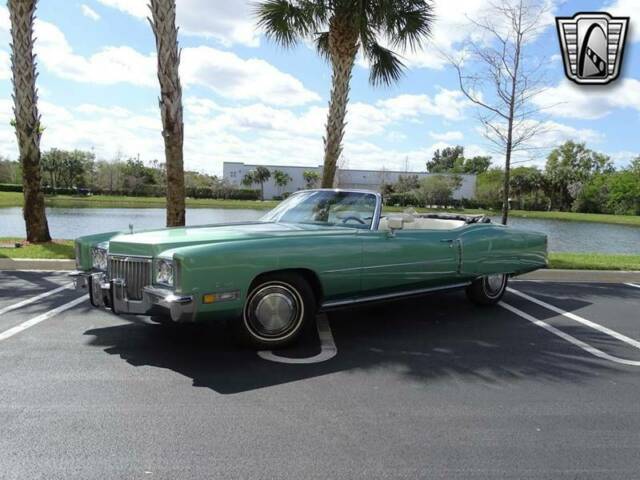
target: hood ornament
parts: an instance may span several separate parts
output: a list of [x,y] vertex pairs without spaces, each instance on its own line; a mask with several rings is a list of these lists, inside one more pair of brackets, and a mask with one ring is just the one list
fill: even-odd
[[133,227],[134,229],[132,222],[131,224],[130,222],[129,227],[130,234],[133,234],[134,232]]

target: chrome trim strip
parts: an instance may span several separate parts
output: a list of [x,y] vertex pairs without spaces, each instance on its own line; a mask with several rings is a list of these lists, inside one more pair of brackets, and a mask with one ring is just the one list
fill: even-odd
[[120,258],[124,259],[125,258],[138,259],[147,261],[151,261],[153,258],[152,256],[138,255],[117,254],[115,254],[109,253],[108,256],[121,259]]
[[[347,268],[324,271],[321,273],[335,273],[348,271],[363,270],[369,270],[383,268],[403,266],[417,265],[421,265],[428,266],[434,262],[426,260],[428,261],[409,262],[392,264],[377,265],[362,267],[351,267]],[[450,271],[425,271],[419,273],[442,274],[446,274],[459,273],[455,270]]]
[[374,215],[372,220],[370,230],[373,231],[377,231],[378,229],[382,211],[382,195],[377,192],[373,192],[376,197],[376,206],[374,211]]
[[320,308],[322,309],[368,302],[373,301],[406,297],[425,293],[460,288],[465,287],[471,284],[473,282],[463,282],[465,283],[454,284],[428,288],[385,294],[370,296],[371,297],[353,298],[349,299],[323,303]]
[[145,256],[112,254],[108,256],[108,262],[107,275],[110,280],[119,280],[117,287],[122,290],[123,298],[134,302],[141,301],[143,294],[143,288],[152,284],[154,272],[153,273],[152,257]]

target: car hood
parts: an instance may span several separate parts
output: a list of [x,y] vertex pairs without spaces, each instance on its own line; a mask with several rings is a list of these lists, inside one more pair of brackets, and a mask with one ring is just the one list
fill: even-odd
[[187,246],[254,239],[290,236],[336,234],[352,235],[356,233],[356,229],[345,227],[330,227],[319,225],[283,223],[253,222],[222,224],[187,227],[178,227],[119,234],[109,241],[109,253],[113,254],[136,255],[158,255],[161,251]]

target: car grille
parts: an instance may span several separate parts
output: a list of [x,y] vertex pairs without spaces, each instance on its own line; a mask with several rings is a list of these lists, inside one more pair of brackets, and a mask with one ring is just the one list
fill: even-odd
[[127,297],[131,300],[141,300],[143,287],[148,286],[152,284],[152,263],[151,258],[126,256],[116,256],[110,255],[108,265],[108,276],[112,279],[123,279],[126,284]]

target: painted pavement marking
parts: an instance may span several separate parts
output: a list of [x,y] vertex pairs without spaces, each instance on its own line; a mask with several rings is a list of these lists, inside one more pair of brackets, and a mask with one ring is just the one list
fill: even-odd
[[508,287],[508,291],[525,299],[557,313],[570,319],[608,335],[620,341],[628,344],[640,350],[640,342],[609,328],[586,319],[573,313],[569,312],[547,303],[536,298],[514,289]]
[[69,283],[60,287],[43,293],[8,306],[0,309],[0,315],[4,314],[22,307],[30,304],[47,297],[55,294],[63,290],[70,288],[74,283]]
[[88,299],[88,295],[84,295],[76,299],[44,313],[22,323],[1,333],[0,334],[0,341],[5,340],[25,330],[42,322],[79,304]]
[[318,333],[321,344],[321,349],[320,353],[314,356],[303,358],[289,358],[280,356],[275,354],[271,351],[258,351],[257,353],[260,358],[273,362],[289,364],[307,364],[320,363],[331,359],[337,354],[337,350],[329,324],[328,319],[326,314],[320,314],[317,318],[317,323]]

